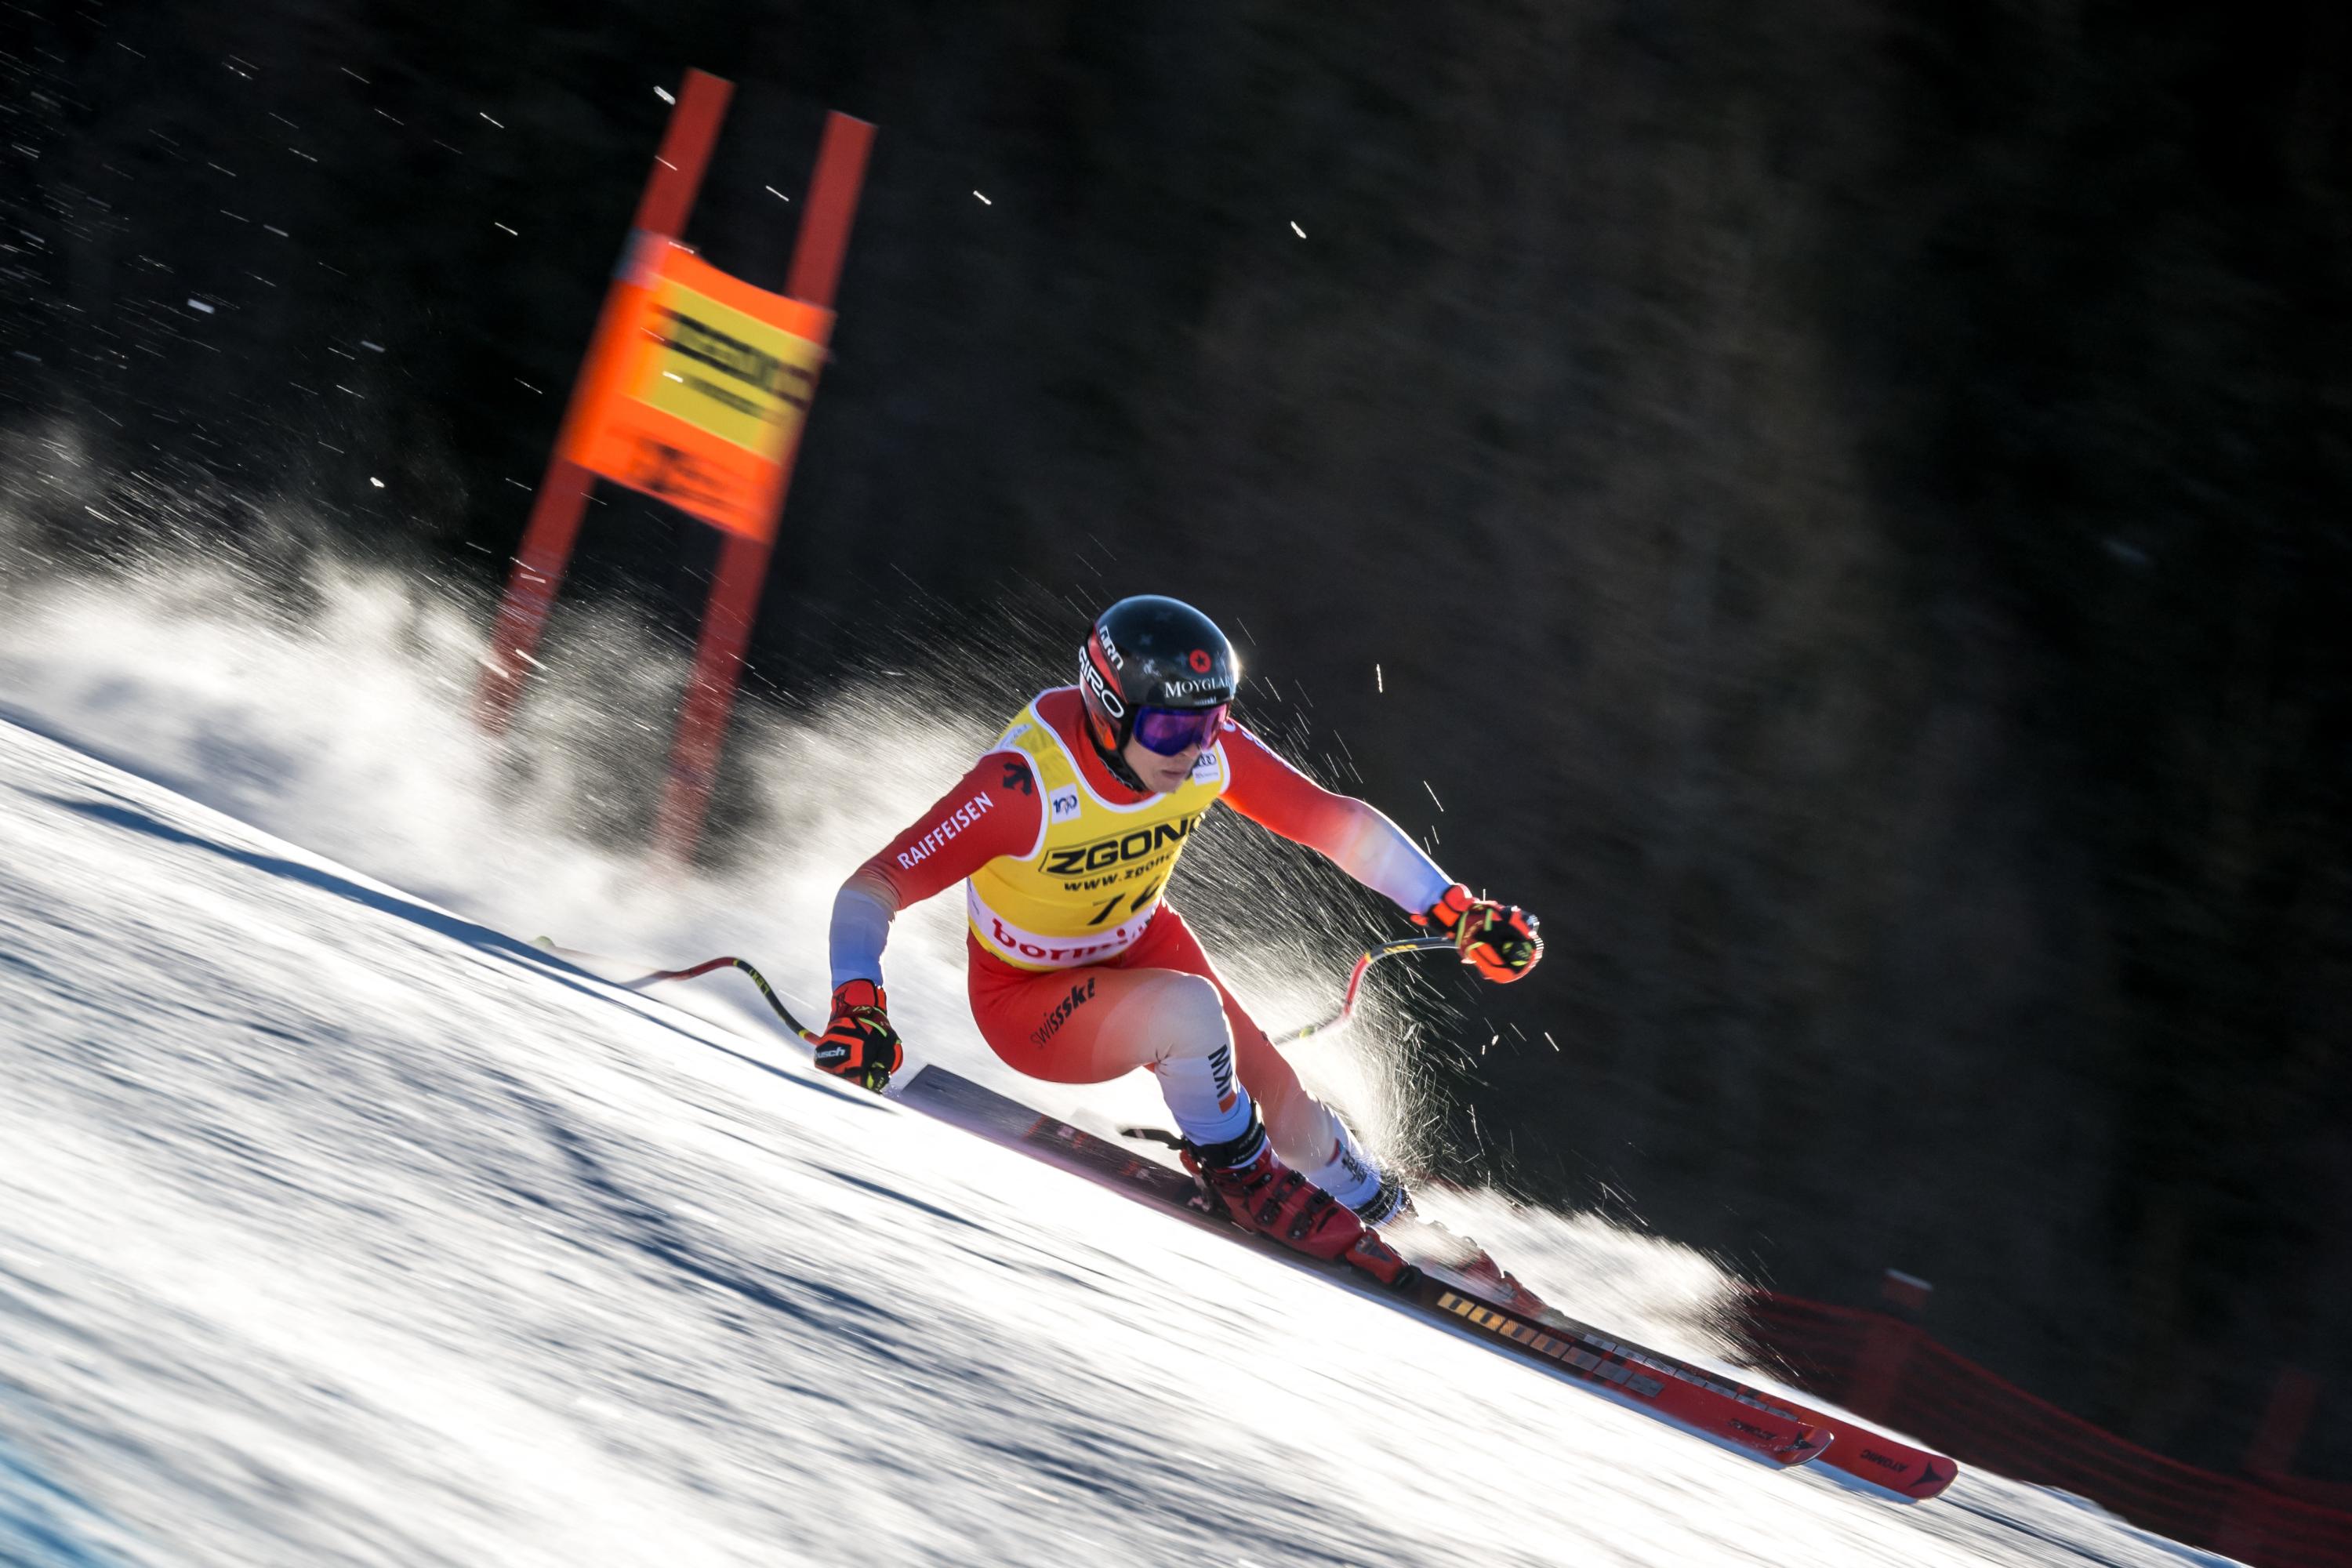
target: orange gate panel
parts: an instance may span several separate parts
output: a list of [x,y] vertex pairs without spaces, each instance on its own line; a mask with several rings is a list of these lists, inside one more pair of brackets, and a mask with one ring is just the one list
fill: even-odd
[[774,536],[782,489],[826,352],[834,313],[820,307],[754,288],[715,268],[673,240],[643,234],[629,260],[609,333],[592,352],[587,395],[562,439],[563,456],[597,474],[655,497],[728,531],[766,543]]

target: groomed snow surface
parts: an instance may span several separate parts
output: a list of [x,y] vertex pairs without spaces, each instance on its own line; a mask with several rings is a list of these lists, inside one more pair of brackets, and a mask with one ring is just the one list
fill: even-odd
[[[793,1046],[717,990],[661,1001],[614,990],[495,930],[314,854],[93,753],[236,805],[273,788],[253,749],[205,750],[238,729],[198,692],[204,656],[76,681],[25,654],[34,645],[140,662],[129,635],[0,647],[0,699],[41,730],[0,723],[0,1563],[72,1564],[1093,1563],[1832,1564],[2210,1562],[2062,1497],[1969,1473],[1938,1502],[1906,1508],[1811,1470],[1778,1473],[1209,1234],[815,1075]],[[1703,1260],[1655,1239],[1473,1202],[1470,1226],[1580,1316],[1706,1355],[1698,1307],[1723,1282]],[[916,930],[905,963],[912,1012],[961,1071],[985,1065],[952,1036],[956,993],[942,945]],[[838,853],[765,888],[803,903],[790,927],[812,942]],[[332,745],[289,735],[279,776],[336,777]],[[822,994],[814,961],[775,966],[803,1003]],[[645,887],[673,921],[710,889]],[[874,806],[886,816],[929,796],[922,780]],[[487,868],[469,908],[496,913]]]

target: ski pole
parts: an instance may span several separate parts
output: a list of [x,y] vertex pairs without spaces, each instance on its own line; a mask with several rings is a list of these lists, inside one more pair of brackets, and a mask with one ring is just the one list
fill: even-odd
[[656,972],[631,981],[618,983],[625,989],[636,990],[658,982],[688,980],[730,966],[744,972],[787,1029],[813,1046],[823,1037],[802,1025],[783,1004],[764,976],[750,962],[732,955],[717,957],[685,969]]
[[[719,956],[687,968],[655,972],[630,980],[608,982],[633,992],[656,983],[691,979],[731,965],[747,974],[787,1029],[805,1042],[814,1046],[822,1036],[802,1025],[782,1003],[768,981],[752,964],[738,956]],[[533,943],[546,952],[573,963],[604,965],[614,962],[599,955],[559,945],[544,935]]]
[[1402,953],[1454,948],[1454,939],[1437,934],[1399,939],[1366,951],[1358,957],[1347,981],[1339,1011],[1330,1017],[1272,1038],[1273,1044],[1286,1044],[1342,1028],[1352,1021],[1365,973],[1375,962]]
[[[1349,973],[1339,1010],[1329,1017],[1272,1038],[1276,1044],[1286,1044],[1342,1028],[1353,1020],[1366,971],[1377,961],[1404,953],[1454,948],[1453,939],[1436,934],[1399,939],[1360,953]],[[740,970],[749,977],[787,1029],[807,1043],[815,1044],[822,1037],[800,1023],[782,1001],[771,984],[754,965],[740,957],[727,954],[680,969],[658,971],[615,984],[633,992],[658,983],[689,980],[730,966]],[[563,956],[588,956],[570,953],[546,942],[546,949]]]

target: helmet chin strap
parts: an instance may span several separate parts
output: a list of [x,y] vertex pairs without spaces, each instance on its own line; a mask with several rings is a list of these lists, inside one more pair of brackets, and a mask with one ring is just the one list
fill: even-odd
[[1121,752],[1104,748],[1091,725],[1085,726],[1088,741],[1108,772],[1120,783],[1140,794],[1155,793],[1149,788],[1126,761]]

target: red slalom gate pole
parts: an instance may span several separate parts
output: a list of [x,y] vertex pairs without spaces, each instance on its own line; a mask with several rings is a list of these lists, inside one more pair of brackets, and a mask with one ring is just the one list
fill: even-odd
[[[493,627],[474,707],[478,724],[494,735],[506,730],[572,550],[595,476],[564,458],[565,435],[583,413],[591,378],[576,374],[565,419],[551,454]],[[636,246],[640,233],[674,237],[685,228],[731,93],[731,83],[697,69],[688,69],[640,201],[625,256]],[[617,278],[602,308],[586,358],[593,360],[612,324],[619,297]]]
[[767,543],[731,532],[725,536],[692,672],[683,703],[656,828],[656,842],[662,854],[681,864],[690,856],[706,814],[742,662],[772,552]]
[[[730,532],[725,540],[677,731],[656,828],[658,851],[681,863],[690,856],[703,824],[747,646],[772,553],[768,542]],[[828,116],[796,243],[786,291],[793,297],[830,310],[875,131],[872,124],[835,111]],[[797,454],[797,440],[776,487],[774,504],[780,512]]]
[[493,735],[504,732],[562,580],[594,476],[558,456],[552,456],[539,489],[491,632],[474,707],[477,724]]

